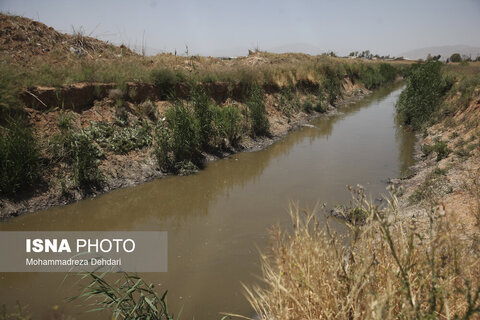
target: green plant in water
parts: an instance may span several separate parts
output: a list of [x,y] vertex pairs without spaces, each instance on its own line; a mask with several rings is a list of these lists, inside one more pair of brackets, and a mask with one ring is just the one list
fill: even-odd
[[28,320],[33,319],[29,311],[28,313],[28,306],[22,306],[18,301],[16,302],[15,311],[8,311],[6,305],[2,305],[0,309],[0,320]]
[[107,273],[103,273],[99,275],[92,273],[87,273],[81,276],[82,281],[89,278],[90,282],[79,296],[69,298],[70,301],[77,300],[81,300],[88,304],[91,308],[90,312],[98,312],[108,310],[112,312],[112,319],[120,319],[131,320],[135,319],[166,320],[174,320],[173,316],[169,312],[166,299],[167,291],[160,295],[157,292],[153,284],[148,284],[138,276],[125,273],[116,281],[110,282],[106,280]]

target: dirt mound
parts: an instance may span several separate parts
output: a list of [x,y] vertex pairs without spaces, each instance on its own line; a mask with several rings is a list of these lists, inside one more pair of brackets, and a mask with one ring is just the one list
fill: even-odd
[[108,58],[133,55],[137,55],[123,45],[119,47],[85,35],[82,30],[74,30],[72,35],[61,33],[43,23],[19,16],[0,14],[0,58],[14,64],[21,65],[28,65],[34,63],[37,58],[41,58],[45,62],[52,62],[64,60],[66,56],[84,56],[88,58]]

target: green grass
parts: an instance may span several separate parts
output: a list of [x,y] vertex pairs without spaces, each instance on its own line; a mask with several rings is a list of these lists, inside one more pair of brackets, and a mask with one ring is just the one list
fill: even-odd
[[242,126],[242,121],[243,121],[241,113],[239,109],[236,105],[229,105],[220,109],[217,116],[215,122],[220,134],[220,137],[227,139],[231,145],[236,146],[239,140],[243,133]]
[[174,156],[175,162],[189,161],[193,160],[198,151],[200,144],[199,126],[194,113],[188,106],[181,102],[177,102],[166,112],[166,120],[170,129],[171,139],[171,150]]
[[204,148],[208,147],[216,135],[216,129],[214,123],[215,114],[218,108],[212,101],[209,95],[205,91],[202,87],[198,86],[193,86],[191,91],[192,93],[192,100],[193,108],[198,124],[199,141],[200,145]]
[[247,102],[249,112],[249,116],[251,123],[251,131],[254,136],[268,136],[269,134],[270,125],[268,119],[265,106],[263,90],[257,86],[253,86],[250,91],[250,96]]
[[175,93],[175,86],[180,82],[185,80],[185,76],[181,73],[179,71],[175,71],[169,68],[158,68],[160,69],[155,69],[151,71],[150,78],[153,83],[157,88],[161,90],[161,95],[165,98]]
[[60,162],[65,164],[69,167],[75,186],[85,191],[89,191],[101,187],[104,181],[104,177],[99,168],[100,157],[104,156],[102,152],[94,142],[92,136],[88,130],[82,129],[76,129],[69,125],[63,128],[60,133],[52,137],[49,143],[49,147],[51,148],[53,153],[52,159],[53,163]]
[[25,120],[20,118],[9,118],[5,127],[0,129],[0,194],[11,195],[24,191],[32,187],[40,178],[42,166],[41,165],[40,146],[32,129],[25,124]]
[[327,95],[327,100],[329,104],[334,105],[336,101],[341,94],[341,88],[343,80],[343,76],[339,70],[339,69],[327,65],[322,67],[322,72],[325,78],[322,83],[323,88]]

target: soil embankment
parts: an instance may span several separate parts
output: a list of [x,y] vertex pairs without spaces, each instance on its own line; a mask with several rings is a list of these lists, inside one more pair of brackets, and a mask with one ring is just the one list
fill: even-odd
[[[4,219],[21,214],[84,199],[117,188],[129,186],[171,173],[181,174],[194,171],[205,163],[236,152],[261,149],[296,127],[315,117],[335,112],[338,107],[400,77],[409,63],[402,61],[380,61],[340,58],[326,55],[312,56],[304,54],[273,54],[266,52],[249,52],[249,56],[229,59],[170,54],[162,54],[151,57],[141,56],[123,46],[115,46],[85,35],[82,30],[73,30],[72,34],[62,34],[41,23],[21,17],[0,14],[0,72],[4,75],[0,92],[0,136],[9,149],[9,154],[1,159],[5,165],[0,173],[0,218]],[[19,124],[11,124],[7,118],[11,115],[24,115]],[[21,164],[19,158],[30,158],[28,165]],[[27,132],[33,128],[34,138]]]
[[[101,161],[100,168],[106,178],[101,189],[85,192],[72,188],[66,193],[61,183],[67,183],[58,178],[58,170],[50,170],[43,179],[45,182],[42,187],[29,193],[23,194],[13,199],[2,199],[1,214],[2,219],[54,206],[63,205],[119,188],[131,186],[167,175],[159,167],[151,147],[146,147],[123,154],[108,152]],[[79,84],[61,88],[62,95],[72,104],[68,111],[57,108],[46,110],[43,104],[54,103],[58,96],[55,89],[41,87],[22,93],[26,104],[31,103],[31,107],[24,108],[32,125],[46,141],[61,132],[58,126],[59,119],[67,112],[77,128],[86,128],[93,122],[114,123],[117,117],[116,99],[108,96],[108,92],[114,91],[115,86],[108,84]],[[201,152],[205,162],[217,160],[237,152],[254,151],[263,149],[292,130],[319,116],[326,116],[336,113],[341,106],[357,100],[369,93],[363,86],[353,84],[347,80],[342,89],[342,97],[336,103],[336,107],[329,106],[326,112],[308,112],[297,110],[285,113],[281,93],[277,92],[265,93],[265,104],[270,126],[270,136],[255,137],[245,134],[235,146],[229,145],[211,152]],[[144,88],[154,88],[147,85],[140,85],[141,98],[133,99],[126,98],[124,104],[130,123],[138,123],[142,115],[138,116],[139,108],[139,101],[151,101],[161,119],[172,103],[168,101],[159,100],[157,94]],[[244,109],[243,103],[229,98],[222,100],[224,84],[208,84],[211,89],[212,99],[224,104],[235,104]],[[101,87],[107,97],[96,100],[95,87]],[[303,102],[311,98],[312,94],[305,93],[297,96],[298,100]],[[129,89],[139,88],[133,84],[130,84]],[[181,93],[182,86],[176,87]]]
[[[479,138],[480,128],[480,99],[477,97],[445,120],[430,127],[423,133],[418,135],[416,154],[417,163],[413,168],[414,174],[405,180],[397,179],[393,180],[394,185],[402,188],[402,194],[400,198],[400,210],[407,219],[425,224],[427,223],[429,213],[446,217],[467,232],[480,223],[480,142]],[[446,103],[454,103],[459,97],[452,98]]]

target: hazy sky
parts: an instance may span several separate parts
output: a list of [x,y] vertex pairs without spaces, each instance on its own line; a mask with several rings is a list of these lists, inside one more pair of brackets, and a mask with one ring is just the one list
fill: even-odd
[[448,45],[463,45],[480,46],[480,0],[376,0],[260,1],[239,0],[207,1],[182,0],[174,1],[148,0],[143,1],[99,0],[58,1],[48,0],[0,0],[0,9],[38,20],[63,32],[71,32],[73,28],[83,27],[87,34],[118,44],[123,42],[131,47],[141,47],[143,36],[149,52],[164,51],[183,53],[187,44],[191,54],[212,55],[246,55],[248,49],[257,48],[272,51],[303,51],[309,53],[319,53],[333,50],[339,54],[346,54],[351,51],[368,49],[374,53],[398,55],[406,51],[424,47]]

